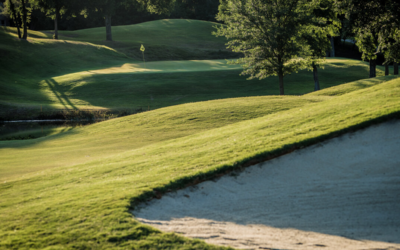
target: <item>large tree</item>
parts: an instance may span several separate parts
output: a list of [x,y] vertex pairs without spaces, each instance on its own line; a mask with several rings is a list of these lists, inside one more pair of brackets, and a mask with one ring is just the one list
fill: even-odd
[[234,63],[242,64],[243,70],[242,75],[250,75],[249,79],[256,78],[262,79],[274,75],[279,77],[279,83],[280,95],[284,95],[284,84],[283,79],[285,75],[295,72],[305,66],[307,62],[305,58],[309,58],[311,53],[310,48],[303,36],[306,27],[310,25],[314,17],[312,13],[319,1],[295,0],[226,0],[221,2],[217,19],[225,23],[225,25],[220,25],[216,33],[217,36],[226,36],[229,40],[227,44],[229,48],[236,52],[242,53],[245,56]]

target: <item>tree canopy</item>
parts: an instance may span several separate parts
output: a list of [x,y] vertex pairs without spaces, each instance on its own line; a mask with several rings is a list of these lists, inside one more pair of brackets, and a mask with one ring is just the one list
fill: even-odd
[[[314,58],[320,58],[322,50],[326,49],[328,46],[325,35],[329,33],[326,22],[334,20],[326,17],[318,16],[314,12],[318,9],[323,10],[320,0],[313,1],[299,0],[223,0],[220,5],[217,20],[224,22],[225,26],[221,25],[215,34],[218,36],[224,36],[229,39],[227,46],[234,51],[243,53],[243,57],[234,63],[242,64],[244,69],[241,75],[250,75],[249,79],[256,78],[262,79],[271,76],[279,76],[280,95],[284,95],[284,90],[283,77],[309,65],[314,54]],[[324,24],[319,26],[315,24]]]
[[397,35],[400,25],[400,2],[396,0],[343,0],[344,5],[343,6],[346,10],[347,17],[352,20],[355,36],[357,41],[357,45],[362,55],[363,60],[367,60],[370,61],[370,77],[375,77],[376,58],[378,53],[384,53],[386,57],[386,65],[390,62],[396,62],[395,57],[396,57],[395,48],[390,49],[390,47],[400,42]]
[[[26,40],[28,36],[28,24],[30,21],[30,14],[32,10],[29,0],[7,0],[5,3],[5,8],[4,12],[10,16],[14,22],[16,27],[17,27],[18,32],[18,36],[20,39],[24,39]],[[24,29],[22,34],[21,35],[20,28]]]

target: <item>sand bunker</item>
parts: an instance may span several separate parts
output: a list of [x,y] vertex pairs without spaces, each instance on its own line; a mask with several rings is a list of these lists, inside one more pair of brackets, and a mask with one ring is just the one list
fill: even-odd
[[223,177],[216,181],[208,181],[187,189],[166,195],[162,199],[149,202],[132,212],[138,220],[167,232],[174,232],[190,237],[203,239],[208,243],[247,249],[400,249],[400,121],[393,121],[371,127],[364,130],[342,136],[325,142],[248,168],[242,172]]

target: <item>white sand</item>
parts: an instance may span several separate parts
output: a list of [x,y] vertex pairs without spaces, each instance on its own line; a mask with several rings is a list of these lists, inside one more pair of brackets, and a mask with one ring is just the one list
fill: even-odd
[[225,176],[216,181],[208,181],[187,189],[166,195],[161,200],[153,200],[132,212],[138,220],[167,232],[174,232],[190,237],[203,239],[208,243],[247,249],[400,249],[400,121],[393,121],[340,137],[248,168],[236,176]]

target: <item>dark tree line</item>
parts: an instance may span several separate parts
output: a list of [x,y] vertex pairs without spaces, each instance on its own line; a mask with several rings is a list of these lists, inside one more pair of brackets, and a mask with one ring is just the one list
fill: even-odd
[[362,59],[370,62],[370,70],[369,77],[376,77],[376,61],[378,54],[383,54],[385,58],[385,75],[389,74],[388,65],[393,62],[394,68],[394,74],[398,74],[398,64],[400,60],[400,55],[399,51],[400,43],[400,1],[394,0],[343,0],[341,3],[346,15],[348,25],[351,26],[356,40],[356,44],[362,54]]
[[[15,27],[28,27],[28,24],[31,29],[39,30],[54,29],[54,39],[58,39],[58,30],[72,30],[104,26],[106,27],[106,40],[112,40],[112,33],[111,29],[112,25],[123,25],[132,24],[166,18],[179,18],[215,21],[215,17],[218,11],[219,0],[87,0],[83,1],[77,0],[0,0],[5,2],[5,8],[3,12],[9,16]],[[24,25],[22,18],[23,16],[21,7],[24,2],[26,6],[27,21]]]

